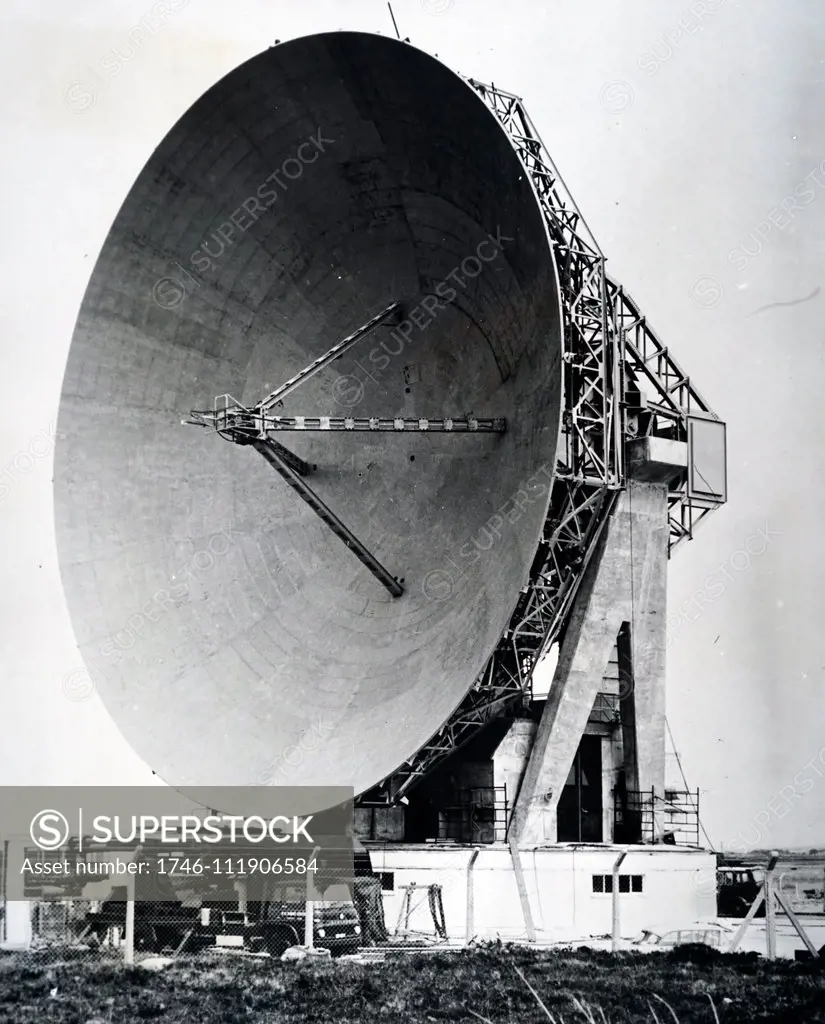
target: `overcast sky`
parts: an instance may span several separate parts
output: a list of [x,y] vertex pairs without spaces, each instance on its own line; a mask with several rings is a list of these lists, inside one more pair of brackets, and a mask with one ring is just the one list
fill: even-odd
[[[655,329],[729,428],[729,501],[671,561],[668,714],[688,782],[701,790],[703,821],[716,845],[825,845],[825,627],[822,623],[825,547],[819,538],[822,511],[823,251],[825,236],[825,22],[819,0],[588,1],[396,0],[393,7],[402,34],[458,71],[520,94],[609,260],[609,270],[637,300]],[[11,784],[143,783],[151,778],[85,685],[60,584],[53,528],[51,452],[60,388],[74,322],[92,267],[116,212],[151,151],[190,104],[223,75],[276,40],[341,28],[394,34],[385,1],[170,0],[153,8],[146,0],[4,0],[0,69],[3,81],[1,193],[4,207],[0,462],[2,713],[0,782]]]

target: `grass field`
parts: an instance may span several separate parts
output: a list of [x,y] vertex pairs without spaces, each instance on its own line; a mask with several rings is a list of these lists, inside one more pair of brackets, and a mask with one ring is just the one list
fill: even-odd
[[740,1022],[825,1022],[825,967],[818,962],[764,961],[752,954],[728,955],[688,946],[668,954],[607,954],[586,949],[550,952],[492,945],[455,953],[424,956],[368,965],[332,961],[312,964],[243,959],[181,959],[159,973],[84,954],[36,954],[0,956],[0,1021],[4,1024],[215,1024],[421,1024],[488,1021],[503,1024],[598,1022]]

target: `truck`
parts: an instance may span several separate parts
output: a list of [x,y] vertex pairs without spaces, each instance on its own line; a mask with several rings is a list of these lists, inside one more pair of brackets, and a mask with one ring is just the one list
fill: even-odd
[[[722,862],[717,868],[717,912],[720,917],[741,918],[746,916],[760,889],[752,868]],[[765,906],[763,902],[756,912],[755,917],[765,917]]]
[[[245,904],[225,898],[204,898],[198,906],[187,906],[178,899],[135,902],[135,949],[141,951],[182,953],[197,952],[212,947],[238,948],[279,958],[289,946],[305,944],[306,903],[285,885],[282,891],[269,892],[267,902],[255,901]],[[362,942],[360,917],[352,900],[315,901],[313,908],[313,945],[328,949],[332,955],[355,951]],[[100,944],[113,928],[125,931],[127,890],[125,886],[114,886],[110,895],[99,907],[87,913],[78,939]]]

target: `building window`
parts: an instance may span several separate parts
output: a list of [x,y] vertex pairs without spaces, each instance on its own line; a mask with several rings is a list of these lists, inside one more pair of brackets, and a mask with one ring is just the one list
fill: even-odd
[[[643,893],[643,875],[629,874],[624,875],[619,874],[619,893]],[[592,877],[592,893],[612,894],[613,890],[613,878],[612,874],[594,874]]]
[[390,871],[391,872],[377,872],[380,879],[382,891],[389,892],[394,892],[394,872]]

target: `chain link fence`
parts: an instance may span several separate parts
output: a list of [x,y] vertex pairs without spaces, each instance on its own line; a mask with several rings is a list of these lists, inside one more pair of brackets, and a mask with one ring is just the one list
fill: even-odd
[[[220,875],[199,870],[196,858],[161,855],[156,851],[132,851],[136,871],[125,879],[110,877],[81,884],[76,876],[69,883],[45,882],[28,886],[24,900],[6,898],[2,881],[8,870],[8,853],[0,850],[0,948],[21,955],[36,955],[38,962],[80,957],[111,958],[134,962],[150,957],[231,955],[279,958],[352,956],[388,940],[379,877],[373,874],[367,852],[324,847],[299,858],[259,849],[219,857]],[[40,864],[55,863],[55,857],[27,848],[21,852]]]

